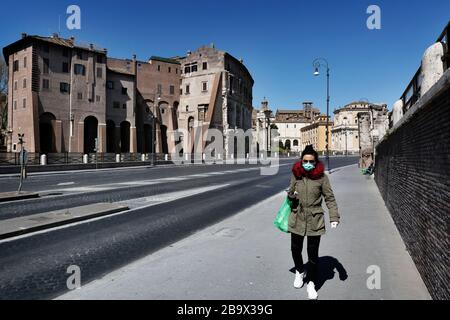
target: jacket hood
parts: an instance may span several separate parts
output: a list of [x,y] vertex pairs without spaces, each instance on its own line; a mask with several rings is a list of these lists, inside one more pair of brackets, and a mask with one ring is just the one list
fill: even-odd
[[303,168],[301,159],[300,161],[299,159],[294,165],[292,171],[292,172],[297,179],[299,179],[303,177],[307,177],[313,180],[321,179],[324,175],[325,168],[324,164],[320,161],[316,164],[315,168],[312,171],[308,172]]

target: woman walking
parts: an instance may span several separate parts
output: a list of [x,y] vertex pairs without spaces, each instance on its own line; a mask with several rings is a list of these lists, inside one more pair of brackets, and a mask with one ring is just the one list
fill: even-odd
[[[289,198],[293,201],[291,213],[289,217],[289,226],[288,230],[291,234],[291,249],[296,271],[294,283],[294,288],[301,288],[306,281],[307,285],[308,299],[317,299],[318,295],[315,286],[317,282],[318,270],[318,261],[319,247],[321,236],[325,234],[325,226],[324,211],[322,207],[322,195],[329,210],[330,221],[332,228],[336,228],[339,224],[340,218],[336,201],[328,177],[325,173],[325,168],[323,163],[319,161],[318,154],[314,149],[312,145],[308,145],[302,153],[301,159],[294,164],[288,194]],[[302,256],[303,243],[306,236],[307,238],[308,267],[306,273],[304,267]]]

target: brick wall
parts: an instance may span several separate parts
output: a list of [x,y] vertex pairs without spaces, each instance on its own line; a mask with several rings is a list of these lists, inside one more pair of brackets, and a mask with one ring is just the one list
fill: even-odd
[[415,111],[408,121],[403,123],[377,146],[375,179],[386,204],[409,251],[433,299],[450,299],[449,263],[448,254],[450,252],[449,237],[450,197],[450,87],[448,81],[444,85],[444,89],[440,91]]

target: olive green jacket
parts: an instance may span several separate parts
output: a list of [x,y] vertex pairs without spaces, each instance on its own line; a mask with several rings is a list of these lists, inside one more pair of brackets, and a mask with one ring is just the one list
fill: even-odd
[[325,173],[321,178],[314,180],[305,177],[298,179],[292,174],[289,187],[290,194],[297,190],[298,208],[293,208],[289,217],[288,230],[289,232],[305,236],[317,236],[325,234],[325,227],[324,210],[322,207],[322,195],[324,198],[327,206],[329,210],[330,222],[340,222],[340,216],[338,212],[338,207],[328,177]]

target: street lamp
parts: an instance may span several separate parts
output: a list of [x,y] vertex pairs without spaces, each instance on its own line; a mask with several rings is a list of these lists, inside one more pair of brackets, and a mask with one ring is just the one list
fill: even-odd
[[320,67],[326,67],[327,85],[327,109],[326,130],[326,159],[328,170],[331,174],[331,170],[329,158],[329,104],[330,100],[329,89],[329,84],[330,70],[329,65],[327,60],[323,58],[318,58],[313,61],[314,72],[314,76],[319,76],[320,72],[319,71]]
[[156,111],[157,101],[159,101],[161,100],[161,96],[159,93],[157,99],[153,99],[155,100],[154,102],[152,120],[152,166],[154,166],[156,162],[156,118]]

